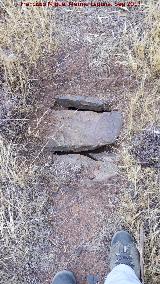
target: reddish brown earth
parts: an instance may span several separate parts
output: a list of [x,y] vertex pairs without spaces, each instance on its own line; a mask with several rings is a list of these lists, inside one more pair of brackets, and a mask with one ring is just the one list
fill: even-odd
[[86,277],[91,274],[98,277],[99,283],[103,283],[104,276],[109,270],[109,248],[111,237],[116,229],[120,228],[119,220],[116,215],[116,209],[118,205],[118,196],[121,189],[120,180],[118,177],[108,181],[108,184],[103,186],[98,184],[89,187],[67,188],[59,192],[53,199],[53,221],[54,219],[53,225],[55,229],[52,238],[55,245],[55,252],[56,254],[54,271],[58,271],[62,269],[68,269],[74,272],[77,277],[78,283],[85,284],[86,283]]
[[[49,162],[48,166],[42,170],[41,179],[42,191],[44,187],[47,192],[48,199],[46,205],[46,211],[45,213],[48,226],[46,239],[41,243],[41,248],[39,247],[38,252],[41,256],[41,262],[37,264],[36,269],[40,283],[50,284],[54,274],[60,270],[67,269],[73,271],[76,276],[78,284],[83,284],[87,283],[92,284],[92,282],[87,282],[87,276],[91,276],[97,277],[98,283],[103,283],[105,275],[109,272],[109,251],[111,238],[114,232],[121,228],[121,220],[117,213],[119,202],[120,193],[122,192],[125,180],[119,173],[105,182],[96,182],[94,181],[89,183],[86,179],[87,171],[84,171],[83,167],[78,169],[72,168],[65,173],[64,169],[55,171],[55,164]],[[61,177],[61,170],[65,176]],[[48,243],[47,247],[42,247]]]
[[41,107],[53,106],[54,98],[57,95],[90,95],[101,98],[108,98],[113,100],[115,110],[123,100],[123,107],[127,105],[126,96],[126,92],[132,92],[136,86],[136,81],[132,72],[126,66],[126,57],[128,54],[125,45],[128,39],[124,35],[130,30],[130,26],[134,24],[137,19],[137,13],[132,12],[128,13],[120,9],[114,8],[79,8],[75,9],[63,8],[55,9],[54,20],[56,25],[53,29],[53,34],[56,43],[55,52],[47,64],[47,68],[42,70],[40,61],[39,67],[40,73],[34,75],[34,79],[38,78],[38,83],[35,79],[33,83],[38,89],[42,99],[42,103]]
[[[49,70],[41,70],[40,74],[34,74],[41,78],[33,87],[33,92],[38,86],[41,96],[41,104],[37,101],[38,109],[46,111],[49,107],[53,107],[55,95],[90,95],[101,98],[112,98],[114,102],[113,110],[119,108],[123,113],[126,103],[125,99],[128,92],[132,92],[136,86],[136,82],[132,73],[120,62],[125,61],[126,51],[123,47],[122,38],[124,29],[130,29],[130,22],[134,22],[135,15],[131,12],[129,14],[119,9],[97,8],[88,8],[72,9],[62,8],[56,10],[55,15],[56,24],[55,25],[54,35],[57,43],[57,48],[49,63]],[[74,183],[71,176],[63,176],[63,184],[62,181],[62,174],[58,176],[56,182],[58,191],[56,193],[55,184],[51,187],[52,181],[55,178],[54,169],[48,185],[48,189],[49,198],[48,203],[49,209],[47,215],[50,225],[50,231],[47,237],[52,246],[48,251],[48,259],[43,260],[43,252],[42,255],[42,263],[38,272],[41,284],[49,284],[54,274],[60,270],[65,269],[69,269],[74,272],[77,277],[78,284],[83,284],[87,283],[87,276],[91,274],[98,277],[99,283],[103,283],[104,277],[109,270],[109,250],[111,238],[113,234],[116,230],[121,228],[120,221],[120,217],[117,213],[119,201],[119,196],[123,189],[124,179],[121,174],[111,179],[106,183],[93,183],[93,185],[81,185],[81,172],[74,172]],[[48,261],[50,256],[53,261]]]

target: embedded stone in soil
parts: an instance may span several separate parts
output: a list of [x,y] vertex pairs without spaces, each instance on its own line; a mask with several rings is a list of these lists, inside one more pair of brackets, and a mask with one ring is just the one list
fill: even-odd
[[[43,165],[41,175],[42,182],[46,182],[44,186],[48,193],[48,200],[46,204],[47,219],[49,220],[51,229],[48,236],[48,242],[52,244],[52,250],[48,251],[48,256],[54,254],[54,261],[49,265],[48,272],[44,272],[43,281],[44,284],[50,284],[53,277],[58,271],[65,269],[73,271],[77,279],[77,284],[88,284],[88,280],[90,281],[98,279],[99,283],[104,283],[105,276],[109,271],[109,254],[111,238],[115,231],[121,229],[120,216],[118,216],[117,211],[119,204],[119,196],[124,186],[124,179],[117,171],[116,161],[111,155],[108,161],[108,155],[106,160],[96,161],[86,156],[80,154],[54,155],[51,163],[51,153],[47,153],[45,160],[50,160],[50,164],[45,167]],[[113,171],[109,172],[106,163],[113,167]],[[57,184],[57,190],[54,189]],[[98,177],[103,172],[102,176]]]
[[81,181],[80,179],[81,185],[87,186],[92,185],[93,185],[98,182],[103,182],[104,184],[108,182],[109,179],[117,175],[118,173],[118,168],[115,162],[115,161],[108,160],[98,161],[92,159],[86,156],[78,154],[69,154],[67,155],[54,155],[53,158],[54,163],[54,167],[56,170],[56,175],[58,180],[58,176],[62,178],[67,179],[67,175],[68,176],[72,177],[72,182],[76,179],[78,174],[79,179],[81,175]]
[[39,133],[39,137],[43,139],[45,147],[46,148],[54,152],[57,151],[63,152],[67,152],[71,151],[78,152],[84,151],[93,150],[102,146],[114,143],[119,135],[122,125],[122,120],[121,113],[117,111],[98,113],[91,111],[78,111],[68,110],[54,111],[54,110],[49,112],[45,117],[39,124],[38,129]]
[[55,98],[55,102],[60,106],[67,108],[74,108],[80,110],[87,110],[99,112],[107,111],[111,111],[111,108],[112,104],[110,100],[101,100],[95,97],[89,96],[76,96],[66,95],[64,96],[58,96]]

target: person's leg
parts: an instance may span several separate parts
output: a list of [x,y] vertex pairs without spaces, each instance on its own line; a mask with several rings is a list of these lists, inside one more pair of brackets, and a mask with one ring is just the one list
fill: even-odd
[[114,235],[111,243],[110,258],[110,267],[111,271],[108,275],[105,281],[105,284],[141,284],[140,280],[140,266],[139,253],[133,238],[132,237],[128,232],[124,231],[119,231]]
[[122,264],[118,265],[108,274],[108,275],[105,281],[105,284],[141,284],[140,280],[139,280],[134,271],[132,268],[126,265]]

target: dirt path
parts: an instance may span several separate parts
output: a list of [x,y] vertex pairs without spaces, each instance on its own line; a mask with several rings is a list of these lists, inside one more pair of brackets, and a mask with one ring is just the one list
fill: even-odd
[[116,178],[114,180],[110,180],[107,185],[94,185],[91,187],[85,188],[80,186],[72,188],[65,188],[58,193],[54,198],[53,205],[54,210],[53,213],[54,225],[55,231],[53,235],[56,250],[55,251],[56,256],[55,263],[55,271],[68,268],[76,274],[78,283],[87,283],[86,278],[90,275],[94,275],[102,284],[105,275],[109,270],[108,264],[109,246],[111,237],[114,231],[118,228],[120,228],[119,218],[117,218],[116,209],[118,205],[118,195],[121,188],[120,179]]
[[[42,79],[40,85],[42,95],[42,105],[46,110],[49,104],[52,107],[55,95],[90,95],[101,98],[108,98],[112,99],[114,103],[113,109],[124,107],[127,102],[125,99],[126,92],[132,92],[135,87],[135,81],[133,76],[126,67],[118,62],[126,57],[123,51],[119,52],[122,44],[122,33],[130,26],[128,25],[134,16],[131,12],[130,15],[123,11],[115,9],[101,8],[85,8],[75,9],[63,8],[56,11],[56,27],[55,36],[58,46],[54,59],[50,59],[50,71],[47,75],[42,69],[41,75]],[[64,269],[69,269],[75,273],[78,280],[78,284],[86,284],[88,275],[94,275],[99,282],[97,283],[103,283],[105,274],[109,271],[109,249],[111,237],[115,230],[120,229],[120,218],[117,214],[117,210],[119,201],[119,196],[123,187],[124,180],[121,174],[109,179],[107,183],[93,183],[93,185],[87,186],[81,185],[81,174],[77,175],[74,171],[73,181],[64,177],[65,182],[60,181],[63,177],[59,176],[58,192],[54,193],[52,187],[49,187],[50,202],[50,210],[48,215],[53,231],[49,237],[53,245],[52,249],[55,256],[54,263],[50,264],[49,272],[44,274],[43,283],[49,283],[53,275],[58,271]],[[53,179],[55,178],[53,169]]]
[[[2,49],[0,124],[1,204],[1,229],[2,283],[50,284],[53,277],[59,270],[68,269],[74,272],[77,278],[77,284],[103,284],[105,276],[109,271],[109,251],[111,238],[114,232],[122,227],[130,231],[136,238],[138,247],[142,254],[141,261],[144,265],[144,282],[158,284],[158,232],[158,201],[159,164],[157,159],[159,138],[158,104],[159,100],[159,63],[158,59],[159,43],[159,5],[146,0],[140,7],[128,10],[118,7],[57,8],[51,7],[19,7],[8,1],[2,6],[2,37],[4,41]],[[69,106],[55,104],[57,94],[63,101],[73,102]],[[76,106],[72,104],[76,99]]]
[[123,107],[125,106],[126,92],[132,92],[135,88],[136,82],[133,73],[129,71],[125,64],[127,52],[124,48],[125,33],[129,31],[137,18],[137,13],[127,13],[120,9],[106,8],[79,8],[75,9],[63,8],[58,8],[55,13],[55,26],[53,32],[57,46],[54,56],[50,58],[48,63],[50,70],[41,70],[40,64],[40,73],[37,78],[41,78],[39,89],[41,94],[43,95],[42,104],[48,107],[48,104],[52,105],[55,95],[90,95],[101,98],[111,98],[115,103],[115,109],[123,101]]

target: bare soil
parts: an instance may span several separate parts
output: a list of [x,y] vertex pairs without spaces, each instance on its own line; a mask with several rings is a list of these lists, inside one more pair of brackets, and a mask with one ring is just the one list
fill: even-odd
[[120,218],[117,218],[116,210],[118,206],[118,199],[122,184],[121,178],[119,177],[109,180],[107,185],[94,184],[89,187],[75,186],[71,188],[64,188],[53,197],[53,211],[52,216],[53,220],[53,226],[55,230],[53,234],[53,241],[55,245],[55,256],[56,254],[54,272],[64,269],[69,269],[74,272],[77,277],[78,283],[86,283],[87,276],[91,274],[98,277],[100,283],[103,283],[104,277],[109,270],[109,250],[111,237],[115,231],[115,230],[120,228]]
[[[119,9],[95,8],[85,8],[75,9],[63,8],[56,10],[55,16],[56,22],[56,30],[54,35],[57,42],[57,50],[54,55],[54,58],[50,58],[49,67],[49,71],[41,70],[40,74],[34,74],[42,79],[33,87],[39,88],[41,95],[41,102],[37,102],[38,108],[42,114],[50,107],[52,108],[54,104],[54,97],[57,95],[90,95],[101,98],[110,98],[113,102],[113,109],[117,109],[121,110],[124,116],[124,125],[125,119],[126,92],[134,92],[136,85],[136,81],[132,72],[121,63],[124,55],[119,55],[118,50],[121,44],[121,37],[125,27],[128,29],[132,21],[132,25],[137,15],[131,12],[129,14]],[[77,278],[79,284],[86,284],[88,275],[94,275],[100,281],[97,283],[103,283],[105,275],[109,272],[109,250],[111,238],[114,232],[121,228],[121,217],[116,213],[119,205],[119,198],[125,182],[122,173],[110,179],[107,184],[99,183],[87,186],[81,185],[81,173],[77,175],[70,172],[64,179],[62,184],[62,177],[60,174],[56,193],[52,187],[48,186],[50,210],[48,214],[48,219],[53,230],[49,235],[49,240],[53,245],[54,261],[49,266],[49,272],[43,276],[43,283],[49,283],[56,272],[63,269],[68,269],[74,272]],[[53,169],[53,180],[55,178]],[[119,137],[119,145],[121,140]],[[51,250],[48,254],[52,254]]]
[[[27,264],[30,277],[27,283],[38,283],[49,284],[55,273],[63,269],[68,269],[74,272],[77,278],[78,284],[85,284],[89,275],[97,276],[99,283],[103,283],[105,275],[109,272],[109,250],[111,238],[114,232],[121,228],[121,218],[118,214],[119,199],[126,182],[121,172],[116,177],[112,178],[106,183],[95,183],[83,186],[81,182],[83,178],[82,173],[73,169],[65,176],[56,173],[51,157],[45,155],[39,162],[38,169],[40,178],[37,188],[37,197],[42,190],[47,198],[42,214],[45,218],[41,221],[46,226],[43,234],[43,226],[39,225],[41,229],[40,236],[36,235],[36,242],[30,245],[31,257]],[[102,8],[57,8],[55,14],[54,36],[58,46],[53,57],[48,57],[47,68],[42,70],[40,61],[38,65],[39,73],[34,74],[31,80],[30,93],[34,95],[37,112],[43,116],[46,111],[54,106],[54,99],[56,95],[90,95],[105,99],[110,98],[113,102],[113,108],[121,111],[124,117],[124,127],[125,125],[125,108],[127,104],[126,95],[134,93],[136,86],[136,80],[131,70],[122,63],[126,55],[123,51],[122,35],[125,29],[128,30],[137,19],[137,13],[132,12],[128,13],[120,9]],[[115,150],[120,152],[120,144],[123,137],[119,137]],[[118,51],[122,45],[122,54]],[[37,244],[37,249],[32,250]],[[44,145],[40,145],[42,150]]]

